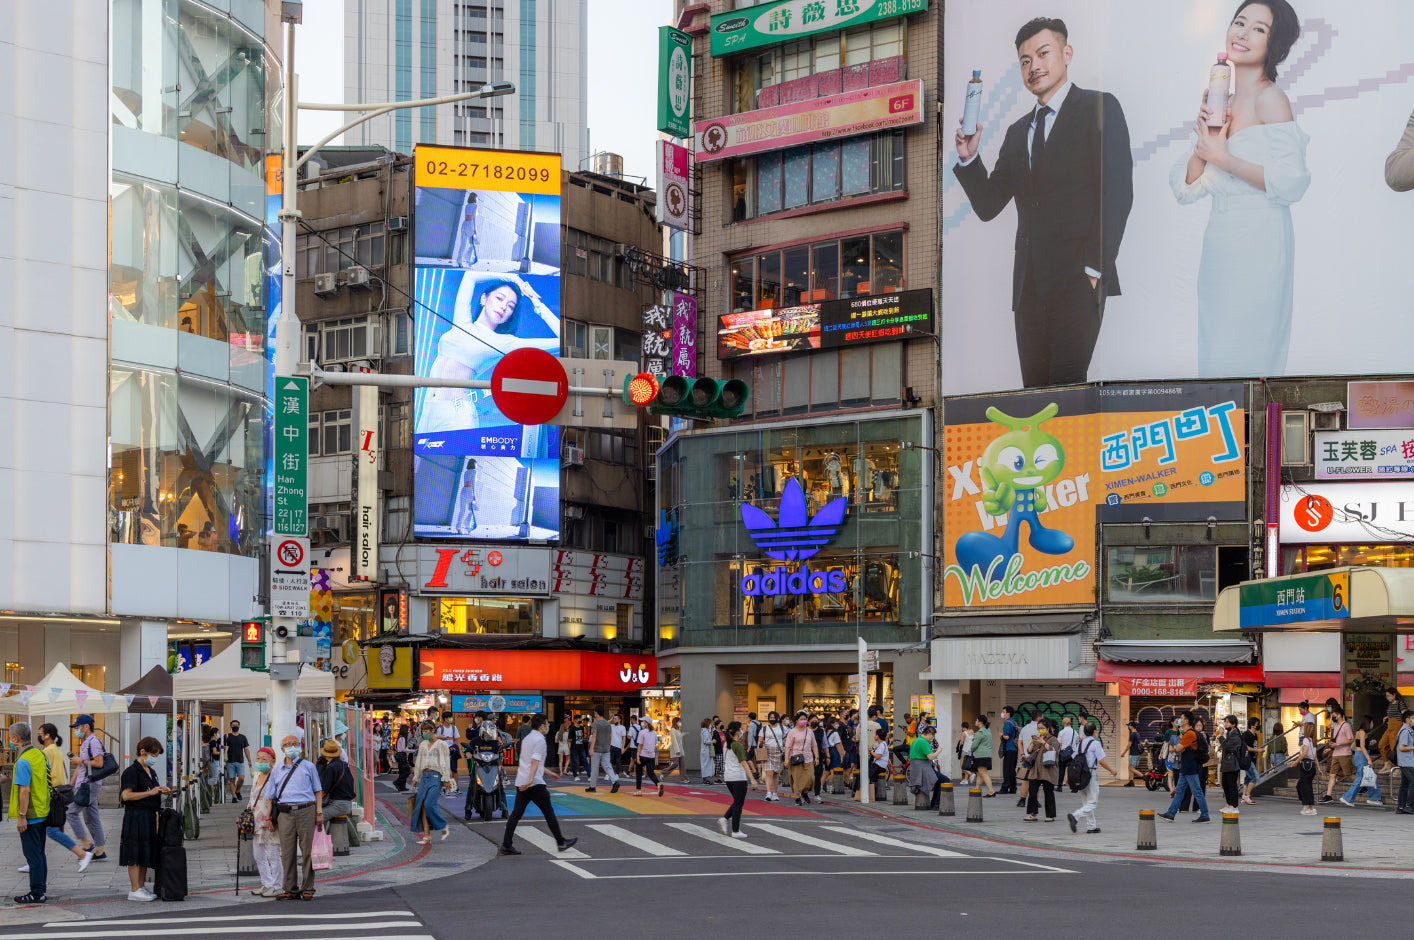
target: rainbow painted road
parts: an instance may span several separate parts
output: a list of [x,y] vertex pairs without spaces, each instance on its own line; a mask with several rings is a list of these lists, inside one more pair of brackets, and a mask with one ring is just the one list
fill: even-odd
[[[663,797],[658,797],[655,790],[645,790],[643,796],[635,796],[630,788],[611,795],[607,782],[596,794],[585,793],[582,784],[550,789],[557,816],[617,816],[650,815],[720,816],[730,804],[732,798],[726,792],[691,786],[668,787]],[[746,803],[743,815],[749,817],[813,817],[817,815],[795,805],[786,798],[781,803],[767,802],[756,797],[765,791],[753,791]],[[444,811],[460,819],[465,797],[443,797],[440,802]],[[526,807],[525,818],[539,817],[540,812],[534,805]],[[514,809],[514,790],[507,794]]]

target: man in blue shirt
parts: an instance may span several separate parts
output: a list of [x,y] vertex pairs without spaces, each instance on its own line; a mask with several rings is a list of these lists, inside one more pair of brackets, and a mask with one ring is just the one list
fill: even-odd
[[1018,757],[1017,743],[1020,729],[1014,718],[1014,711],[1011,706],[1003,706],[1004,722],[1001,731],[1003,766],[1003,780],[1000,792],[1004,794],[1013,794],[1017,792],[1016,768]]
[[[314,893],[314,878],[312,854],[312,839],[315,828],[323,826],[323,791],[315,766],[301,757],[302,751],[297,735],[287,735],[282,741],[283,763],[273,769],[265,786],[278,813],[278,829],[284,876],[282,899],[312,898]],[[302,855],[302,877],[296,866],[296,846]]]

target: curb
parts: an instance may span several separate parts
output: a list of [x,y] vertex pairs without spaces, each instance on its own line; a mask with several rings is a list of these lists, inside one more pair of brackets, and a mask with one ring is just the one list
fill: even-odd
[[885,810],[876,810],[869,806],[839,804],[844,808],[861,816],[904,823],[920,829],[948,834],[1012,848],[1039,850],[1058,853],[1128,861],[1169,862],[1184,866],[1216,864],[1240,868],[1245,867],[1275,870],[1308,871],[1314,868],[1325,870],[1398,874],[1414,874],[1414,868],[1385,865],[1359,865],[1340,862],[1313,862],[1304,864],[1293,862],[1266,862],[1243,858],[1201,857],[1191,856],[1181,857],[1152,853],[1132,853],[1063,846],[1025,840],[984,830],[964,829],[944,823],[926,824],[913,817]]

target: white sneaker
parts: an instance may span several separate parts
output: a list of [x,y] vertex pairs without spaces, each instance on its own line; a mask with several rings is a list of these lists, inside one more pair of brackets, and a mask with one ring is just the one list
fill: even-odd
[[26,873],[30,871],[30,867],[27,863],[26,865],[20,867],[16,870],[22,873]]
[[1240,810],[1238,806],[1230,806],[1226,808],[1226,812],[1233,814],[1240,814]]
[[1343,805],[1353,807],[1355,804],[1347,799],[1343,796],[1338,798],[1338,802]]
[[127,899],[131,901],[140,901],[144,902],[156,900],[156,895],[144,888],[138,890],[128,892]]
[[742,839],[748,838],[747,834],[742,831],[732,832],[731,835],[733,838]]
[[719,817],[717,821],[718,828],[724,836],[730,835],[729,825],[727,819],[723,817]]
[[1381,800],[1368,800],[1366,805],[1375,806],[1383,806],[1384,802]]
[[85,852],[84,856],[78,861],[77,870],[81,873],[85,871],[89,866],[94,856],[93,850],[90,850]]

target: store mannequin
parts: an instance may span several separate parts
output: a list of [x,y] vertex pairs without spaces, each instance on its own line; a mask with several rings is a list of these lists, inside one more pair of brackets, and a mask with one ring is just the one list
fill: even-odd
[[844,469],[844,461],[838,453],[832,451],[826,453],[824,457],[824,464],[825,476],[828,483],[831,496],[848,495],[848,483]]

